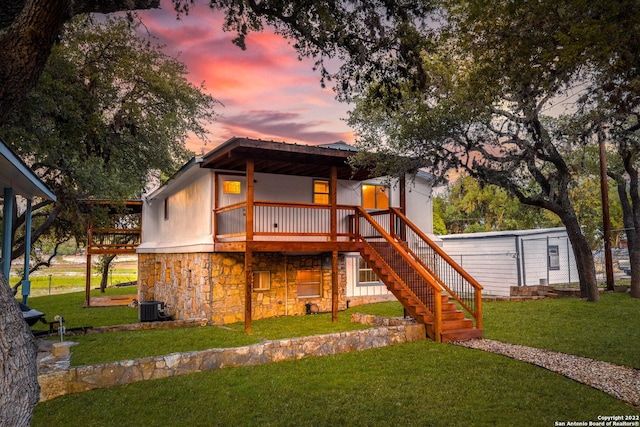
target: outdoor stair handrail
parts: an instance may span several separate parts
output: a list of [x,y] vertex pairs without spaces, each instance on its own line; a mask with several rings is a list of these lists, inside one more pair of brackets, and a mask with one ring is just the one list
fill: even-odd
[[[483,287],[436,244],[430,239],[397,208],[391,208],[390,211],[415,233],[414,235],[429,246],[439,257],[473,288],[475,310],[470,307],[456,292],[452,290],[442,278],[425,263],[421,257],[412,250],[404,240],[395,236],[417,261],[440,285],[464,310],[474,317],[478,329],[482,329],[482,291]],[[391,218],[390,223],[395,223]]]
[[[392,236],[363,208],[359,206],[356,208],[354,234],[357,239],[373,248],[367,241],[367,238],[360,234],[358,217],[364,218],[391,246],[420,276],[433,290],[436,296],[434,299],[434,309],[430,310],[422,300],[416,296],[403,280],[398,280],[404,289],[418,301],[424,310],[432,315],[434,323],[434,333],[436,341],[440,341],[442,329],[442,300],[439,296],[444,291],[438,282],[419,265],[415,260],[396,239]],[[395,271],[389,267],[389,270],[397,277]],[[377,255],[384,261],[383,256]]]

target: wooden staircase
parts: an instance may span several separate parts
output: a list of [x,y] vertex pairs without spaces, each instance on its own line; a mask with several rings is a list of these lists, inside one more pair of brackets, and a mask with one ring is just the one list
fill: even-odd
[[[426,325],[427,336],[438,342],[445,342],[478,338],[482,338],[480,298],[479,292],[474,292],[473,302],[464,296],[460,296],[435,273],[441,270],[459,282],[458,276],[449,274],[451,269],[443,268],[453,262],[432,242],[422,234],[419,239],[430,248],[434,247],[438,250],[428,251],[423,247],[416,251],[426,254],[431,264],[438,268],[430,268],[415,251],[394,233],[396,226],[408,220],[402,216],[402,222],[397,222],[398,211],[390,221],[376,221],[365,212],[361,211],[366,223],[359,223],[360,253],[364,260],[403,305],[408,313],[418,322]],[[382,223],[388,223],[391,233],[384,229]],[[436,264],[434,253],[441,257]],[[472,283],[473,287],[481,289],[480,284]],[[453,265],[453,270],[462,270],[459,266]],[[402,235],[406,238],[407,230],[404,228]],[[465,277],[463,282],[468,282],[469,277]],[[466,312],[471,313],[471,318],[467,317]],[[366,233],[362,233],[362,228],[366,228]],[[414,235],[411,240],[416,240]]]

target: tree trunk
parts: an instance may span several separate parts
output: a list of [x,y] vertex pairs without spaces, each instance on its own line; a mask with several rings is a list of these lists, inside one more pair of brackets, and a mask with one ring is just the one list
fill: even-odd
[[33,411],[39,400],[40,389],[37,377],[37,347],[35,339],[28,326],[4,276],[0,273],[0,341],[0,368],[2,372],[0,379],[0,425],[16,427],[29,426],[32,417]]
[[[640,298],[640,267],[640,242],[640,233],[637,232],[640,226],[640,221],[634,213],[634,209],[630,201],[627,192],[627,182],[622,175],[615,176],[617,184],[617,189],[622,208],[623,218],[623,222],[627,239],[627,245],[631,270],[631,282],[630,284],[631,296],[635,298]],[[640,211],[640,207],[635,209]]]
[[570,242],[571,241],[580,283],[581,298],[587,299],[588,301],[595,302],[599,301],[599,294],[595,269],[594,257],[587,239],[586,239],[576,218],[561,218],[566,228]]
[[110,267],[112,260],[118,255],[114,254],[110,254],[108,255],[102,255],[100,260],[101,274],[101,279],[100,288],[101,294],[105,292],[107,285]]
[[640,194],[639,173],[637,169],[633,167],[632,155],[624,161],[625,169],[629,175],[629,183],[630,189],[629,193],[631,201],[632,213],[632,218],[633,228],[626,233],[631,236],[632,245],[629,249],[629,253],[631,270],[631,280],[630,293],[632,298],[640,298]]

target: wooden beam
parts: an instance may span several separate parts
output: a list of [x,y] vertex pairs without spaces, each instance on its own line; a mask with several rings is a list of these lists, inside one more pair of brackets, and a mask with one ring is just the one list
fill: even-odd
[[332,253],[332,316],[332,322],[338,322],[338,307],[339,285],[338,262],[338,251],[334,250]]
[[336,166],[331,166],[330,183],[330,206],[331,204],[330,219],[331,223],[330,228],[331,228],[330,233],[331,233],[330,240],[333,242],[337,241],[337,170]]
[[[253,211],[255,195],[254,192],[254,160],[249,158],[246,162],[246,241],[249,242],[253,240],[253,230],[254,224]],[[252,265],[252,246],[247,243],[245,253],[245,333],[251,333],[252,313],[252,284],[253,280]]]
[[90,307],[90,286],[91,286],[90,282],[91,278],[91,253],[87,251],[86,258],[86,270],[85,293],[85,307]]
[[219,174],[214,172],[214,189],[212,213],[212,232],[214,243],[218,243],[218,222],[216,216],[216,210],[219,206],[219,199],[218,195],[219,191]]
[[248,246],[245,255],[245,323],[245,333],[252,333],[252,284],[253,280],[252,265],[252,252],[250,246]]
[[246,206],[246,240],[249,241],[253,240],[254,216],[254,201],[255,197],[254,190],[254,160],[249,158],[246,162]]

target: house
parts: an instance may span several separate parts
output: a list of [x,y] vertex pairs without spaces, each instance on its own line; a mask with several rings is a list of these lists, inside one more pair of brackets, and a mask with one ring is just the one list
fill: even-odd
[[[55,201],[56,197],[51,191],[27,165],[0,139],[0,186],[3,190],[3,217],[1,243],[2,257],[0,261],[0,266],[3,276],[9,280],[13,239],[13,224],[14,196],[21,196],[25,203],[25,241],[31,242],[32,201],[37,197],[42,199]],[[24,263],[24,271],[21,285],[23,300],[23,304],[27,304],[27,300],[30,293],[29,267],[30,257],[30,250],[25,250]]]
[[439,236],[443,242],[443,247],[447,254],[484,286],[484,295],[511,296],[511,287],[519,287],[539,285],[554,285],[578,282],[578,276],[574,254],[565,227],[556,228],[457,234]]
[[[446,325],[451,331],[443,334],[442,310],[455,310],[455,304],[442,296],[442,283],[432,268],[446,268],[440,259],[442,250],[426,234],[432,232],[430,185],[424,174],[414,179],[390,179],[372,176],[368,170],[355,170],[346,162],[356,152],[345,143],[311,146],[243,138],[232,138],[203,156],[194,158],[182,167],[169,182],[144,197],[142,209],[142,238],[137,250],[139,262],[138,290],[140,302],[161,301],[167,313],[178,319],[198,318],[221,324],[244,321],[246,330],[251,330],[251,319],[329,311],[334,319],[347,305],[347,276],[353,279],[357,266],[366,265],[357,272],[367,278],[376,275],[416,320],[426,324],[430,334],[435,340],[454,338],[454,329],[469,334],[481,334],[481,311],[478,284],[465,278],[461,282],[463,296],[450,296],[462,300],[473,319],[458,318]],[[364,260],[353,264],[358,253]]]

